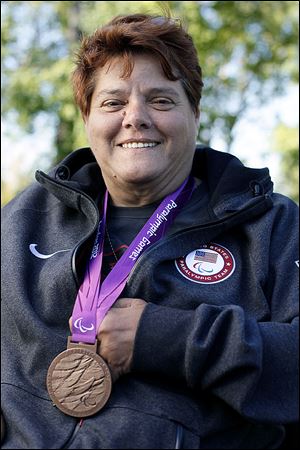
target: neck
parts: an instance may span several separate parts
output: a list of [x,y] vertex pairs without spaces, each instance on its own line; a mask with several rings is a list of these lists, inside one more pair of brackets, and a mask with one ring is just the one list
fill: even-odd
[[167,195],[175,191],[184,181],[187,175],[185,174],[179,179],[177,178],[169,182],[159,184],[158,182],[155,186],[152,182],[148,184],[146,183],[142,185],[134,183],[123,184],[120,186],[116,183],[110,183],[109,180],[104,180],[111,198],[112,203],[114,206],[127,207],[140,207],[154,203],[162,199]]

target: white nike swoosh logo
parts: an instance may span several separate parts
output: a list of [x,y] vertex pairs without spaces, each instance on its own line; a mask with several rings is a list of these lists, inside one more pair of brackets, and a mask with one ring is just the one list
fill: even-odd
[[70,251],[72,249],[60,250],[55,252],[51,254],[43,254],[36,250],[36,246],[39,244],[30,244],[29,247],[30,250],[33,255],[41,259],[47,259],[59,253],[64,252]]

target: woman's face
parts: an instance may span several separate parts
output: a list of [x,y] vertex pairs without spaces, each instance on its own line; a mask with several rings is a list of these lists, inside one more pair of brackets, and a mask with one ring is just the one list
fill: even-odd
[[198,120],[193,111],[180,81],[171,81],[165,77],[159,62],[155,57],[147,55],[139,55],[134,57],[134,66],[131,76],[125,80],[121,78],[123,67],[123,59],[117,57],[98,71],[95,89],[92,97],[90,113],[85,119],[85,124],[90,146],[101,169],[105,181],[108,188],[116,186],[126,189],[142,187],[146,186],[155,188],[169,185],[175,188],[186,178],[190,171],[194,154]]

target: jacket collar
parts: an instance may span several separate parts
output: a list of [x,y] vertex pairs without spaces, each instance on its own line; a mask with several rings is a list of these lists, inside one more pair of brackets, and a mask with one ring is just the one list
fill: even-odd
[[[273,185],[267,168],[255,169],[245,167],[238,158],[230,154],[218,151],[206,146],[198,145],[195,152],[192,171],[193,175],[206,183],[210,199],[209,208],[212,216],[220,218],[230,212],[236,211],[242,208],[257,197],[271,194]],[[100,169],[90,148],[81,148],[71,153],[57,166],[51,170],[48,176],[40,171],[36,171],[36,179],[44,185],[48,190],[53,192],[60,199],[60,190],[65,188],[85,194],[95,200],[105,190],[105,186]]]
[[215,150],[206,146],[198,146],[195,153],[192,171],[195,176],[203,180],[206,184],[209,195],[209,207],[212,216],[220,218],[229,213],[242,209],[255,201],[259,197],[265,196],[269,197],[273,190],[273,183],[270,177],[268,168],[257,169],[245,167],[240,160],[233,155]]

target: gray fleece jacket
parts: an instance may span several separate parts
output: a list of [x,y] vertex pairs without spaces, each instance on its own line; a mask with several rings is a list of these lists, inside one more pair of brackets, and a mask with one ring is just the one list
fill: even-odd
[[186,224],[184,208],[178,215],[171,232],[142,255],[131,272],[122,296],[144,299],[148,302],[140,321],[135,342],[132,371],[114,384],[109,402],[98,414],[82,421],[65,415],[53,405],[47,393],[45,380],[49,365],[56,355],[65,350],[69,333],[68,322],[93,242],[99,218],[96,200],[103,195],[104,185],[100,170],[90,150],[85,148],[72,153],[47,175],[38,170],[35,182],[2,210],[2,409],[7,425],[7,432],[1,448],[62,449],[164,448],[247,449],[279,448],[284,438],[285,426],[298,421],[298,321],[298,209],[296,204],[284,196],[272,193],[272,183],[267,169],[248,169],[234,156],[202,147],[196,150],[192,175],[201,180],[207,200],[202,203]]

